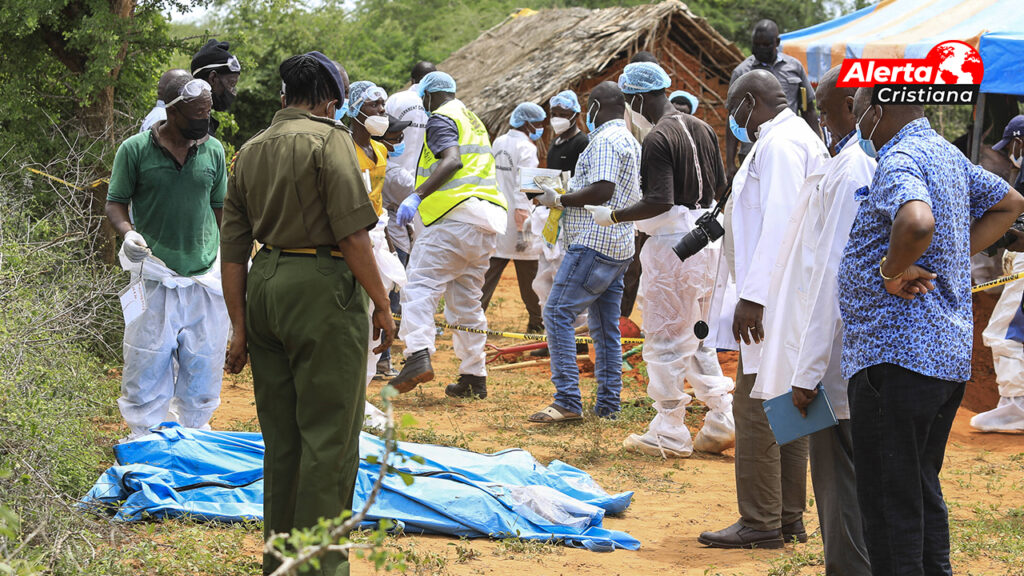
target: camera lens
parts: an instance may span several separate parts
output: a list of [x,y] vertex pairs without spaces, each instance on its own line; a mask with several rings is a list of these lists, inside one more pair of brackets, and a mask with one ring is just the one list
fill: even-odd
[[701,340],[705,339],[709,333],[709,327],[707,323],[702,320],[697,322],[694,326],[694,333],[697,338]]
[[705,231],[701,227],[696,227],[683,237],[679,241],[673,248],[673,250],[679,259],[683,261],[696,254],[704,248],[708,243],[708,237]]

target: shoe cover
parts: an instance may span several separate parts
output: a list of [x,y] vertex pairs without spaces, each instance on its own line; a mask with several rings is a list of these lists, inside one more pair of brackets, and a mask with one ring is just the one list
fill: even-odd
[[975,415],[970,422],[971,426],[981,431],[988,432],[1005,432],[1024,431],[1024,395],[1010,398],[1001,397],[996,409]]
[[712,411],[706,414],[704,422],[694,441],[694,448],[699,451],[716,454],[735,446],[735,426],[731,411],[726,412]]
[[692,449],[674,449],[664,445],[662,436],[648,432],[643,435],[631,434],[623,441],[623,446],[628,449],[640,452],[647,455],[655,456],[659,456],[665,459],[672,458],[688,458],[692,453]]

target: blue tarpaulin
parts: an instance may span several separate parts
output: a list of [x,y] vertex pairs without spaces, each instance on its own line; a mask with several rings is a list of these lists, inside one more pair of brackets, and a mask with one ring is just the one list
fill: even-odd
[[[400,442],[397,450],[407,456],[421,456],[423,463],[392,456],[392,466],[415,477],[410,487],[396,474],[386,476],[382,490],[368,513],[368,520],[390,519],[402,523],[406,532],[440,534],[462,537],[508,537],[559,542],[595,550],[637,549],[641,544],[627,533],[602,528],[605,513],[622,514],[631,502],[632,492],[609,495],[586,472],[556,460],[545,468],[523,449],[512,449],[488,455],[450,447]],[[113,511],[116,519],[123,521],[183,516],[212,521],[262,520],[264,443],[259,433],[198,431],[169,423],[143,438],[114,447],[117,464],[106,471],[82,501],[85,506]],[[353,507],[360,510],[379,473],[379,465],[366,462],[366,456],[383,456],[383,440],[364,432],[360,438],[360,464]]]

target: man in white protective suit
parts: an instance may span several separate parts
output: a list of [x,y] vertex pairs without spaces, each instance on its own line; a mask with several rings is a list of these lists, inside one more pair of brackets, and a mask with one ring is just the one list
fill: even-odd
[[219,402],[229,323],[222,293],[218,260],[219,228],[227,178],[224,149],[208,132],[212,99],[209,85],[186,74],[171,79],[160,96],[166,103],[167,119],[123,142],[116,153],[105,210],[112,226],[124,239],[120,255],[123,267],[132,272],[132,282],[141,281],[145,294],[146,310],[124,328],[122,393],[117,403],[130,430],[129,440],[139,436],[166,420],[176,420],[186,427],[206,428]]
[[[396,213],[397,225],[404,227],[418,214],[425,227],[414,243],[407,269],[408,283],[401,293],[402,319],[400,335],[406,347],[405,364],[397,377],[389,382],[402,394],[435,377],[430,358],[435,350],[434,312],[443,296],[445,303],[445,317],[448,323],[483,331],[487,329],[487,321],[480,303],[485,274],[496,245],[497,236],[506,230],[507,202],[496,186],[494,159],[486,126],[456,96],[456,82],[449,74],[437,71],[423,77],[418,88],[425,109],[430,116],[417,170],[415,191],[403,201]],[[460,361],[458,381],[446,387],[446,395],[486,398],[485,333],[455,331],[452,336],[454,352]]]
[[828,71],[820,80],[815,94],[825,145],[836,152],[833,158],[805,181],[786,230],[772,276],[765,321],[765,337],[760,370],[750,397],[765,400],[793,391],[794,404],[803,411],[817,396],[816,386],[821,382],[839,424],[810,435],[808,444],[811,474],[824,547],[826,575],[831,576],[871,576],[857,498],[847,384],[841,373],[843,327],[838,298],[838,269],[858,210],[857,193],[869,187],[877,163],[859,148],[852,108],[856,88],[836,88],[839,66]]
[[[672,249],[693,228],[695,223],[727,185],[717,137],[710,126],[696,117],[680,113],[665,96],[672,80],[657,63],[638,62],[627,65],[618,80],[629,107],[654,126],[643,141],[640,171],[642,198],[635,204],[613,212],[594,207],[595,221],[603,225],[634,220],[639,230],[651,236],[641,249],[644,347],[643,354],[649,378],[648,391],[658,412],[643,435],[631,434],[622,442],[626,448],[661,457],[689,457],[694,449],[718,454],[733,445],[735,436],[732,412],[732,380],[713,368],[706,371],[698,357],[700,342],[693,328],[701,318],[702,302],[709,298],[717,250],[705,249],[681,262]],[[684,381],[690,381],[696,395],[709,409],[700,432],[694,441],[685,423],[686,408],[692,397],[684,391]]]
[[[972,417],[971,426],[984,432],[1003,432],[1024,431],[1024,311],[1021,306],[1024,293],[1024,278],[1006,285],[993,311],[988,325],[983,332],[983,341],[992,351],[997,384],[999,388],[1000,399],[996,408]],[[1004,256],[1004,272],[1009,275],[1024,272],[1024,233],[1010,231],[1018,237],[1008,248]]]

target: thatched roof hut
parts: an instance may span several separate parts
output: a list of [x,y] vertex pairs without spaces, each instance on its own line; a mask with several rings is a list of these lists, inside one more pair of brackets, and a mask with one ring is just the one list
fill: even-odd
[[668,0],[657,4],[592,10],[581,8],[543,10],[538,12],[525,10],[511,16],[450,56],[438,68],[453,75],[458,83],[458,97],[485,122],[493,137],[508,130],[508,117],[519,102],[532,101],[545,107],[552,96],[567,88],[576,90],[585,109],[585,96],[597,84],[605,80],[615,80],[634,53],[644,50],[652,52],[673,79],[672,89],[684,89],[698,96],[701,104],[696,115],[714,126],[724,147],[727,116],[724,104],[731,72],[744,59],[740,50],[716,31],[706,20],[695,15],[679,0]]

